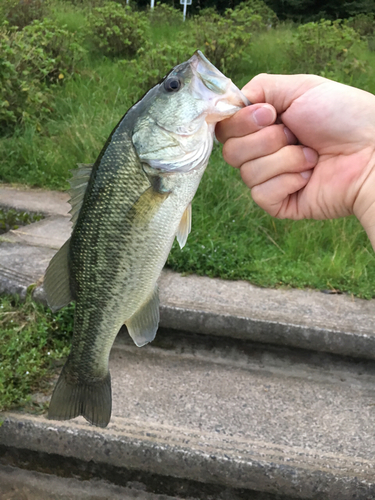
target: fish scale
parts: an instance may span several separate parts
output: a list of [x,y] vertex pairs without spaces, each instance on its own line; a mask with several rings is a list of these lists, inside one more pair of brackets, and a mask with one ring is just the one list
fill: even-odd
[[109,423],[111,412],[111,386],[108,362],[110,351],[119,329],[125,323],[134,341],[139,347],[154,339],[159,323],[159,305],[157,282],[176,235],[181,247],[185,244],[191,225],[191,203],[207,164],[212,149],[215,123],[231,115],[249,102],[243,94],[198,51],[186,62],[176,67],[125,114],[110,136],[92,168],[84,164],[74,173],[71,192],[73,231],[71,237],[52,260],[47,270],[44,283],[48,301],[54,311],[73,300],[76,302],[72,348],[58,380],[50,403],[49,418],[65,420],[82,414],[91,423],[104,427]]

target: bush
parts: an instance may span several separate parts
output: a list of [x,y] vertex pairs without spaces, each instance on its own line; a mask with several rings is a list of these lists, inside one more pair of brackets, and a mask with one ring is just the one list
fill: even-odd
[[47,10],[44,0],[2,0],[2,4],[0,8],[0,19],[7,21],[9,26],[16,26],[20,31],[26,26],[30,24],[35,20],[42,20],[46,14]]
[[162,25],[174,25],[178,24],[182,22],[182,12],[173,7],[168,5],[164,3],[157,2],[155,8],[149,11],[149,19],[152,24]]
[[222,17],[218,14],[214,14],[209,17],[203,16],[196,16],[191,23],[191,37],[190,46],[195,46],[201,49],[209,60],[223,73],[232,77],[238,68],[239,64],[247,58],[248,50],[250,45],[251,35],[245,26],[237,25],[232,19]]
[[175,66],[185,61],[191,57],[195,51],[195,47],[181,41],[179,41],[174,44],[169,44],[165,43],[153,45],[149,42],[137,52],[137,59],[130,61],[121,61],[121,64],[132,70],[131,72],[134,76],[134,82],[132,86],[134,93],[130,96],[132,100],[139,99],[149,89],[155,85]]
[[313,73],[328,77],[338,78],[340,73],[352,73],[357,70],[364,70],[364,62],[357,58],[357,50],[363,48],[364,44],[360,36],[355,30],[344,24],[339,20],[333,22],[331,21],[322,20],[318,23],[313,22],[299,26],[290,43],[289,55],[292,62],[292,72]]
[[46,19],[42,22],[36,21],[19,32],[4,25],[0,29],[0,133],[10,133],[16,124],[27,122],[38,122],[40,118],[51,111],[52,96],[51,91],[51,85],[63,81],[65,77],[73,72],[76,64],[81,58],[84,52],[81,46],[74,40],[74,36],[65,30],[57,27],[52,21]]
[[134,56],[139,48],[145,44],[147,38],[149,27],[149,23],[145,14],[137,12],[133,12],[130,7],[114,2],[108,2],[105,6],[94,8],[88,19],[88,28],[90,39],[96,49],[108,56],[118,56],[129,57]]
[[358,33],[362,36],[374,35],[375,23],[375,14],[359,14],[346,20],[345,21],[345,25],[350,27],[354,29]]
[[375,14],[359,14],[346,20],[345,23],[348,26],[352,28],[363,37],[367,40],[369,50],[375,51]]
[[261,0],[248,0],[241,3],[233,9],[227,9],[225,12],[225,16],[233,21],[238,26],[243,26],[251,32],[260,30],[271,27],[275,27],[277,25],[278,19],[274,11],[270,8]]

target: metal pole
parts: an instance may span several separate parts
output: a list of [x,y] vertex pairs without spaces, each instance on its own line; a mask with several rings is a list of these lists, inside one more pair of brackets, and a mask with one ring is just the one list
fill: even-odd
[[184,22],[186,18],[187,4],[187,0],[184,0],[183,18],[183,20]]

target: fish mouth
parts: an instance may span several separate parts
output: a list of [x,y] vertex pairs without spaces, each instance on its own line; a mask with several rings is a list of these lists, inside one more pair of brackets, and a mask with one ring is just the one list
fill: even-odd
[[204,55],[201,51],[197,50],[189,60],[191,66],[197,78],[203,85],[199,85],[197,90],[202,98],[208,100],[212,104],[211,109],[206,118],[207,123],[215,123],[229,117],[242,108],[251,104],[247,98],[238,88],[235,84],[215,67]]

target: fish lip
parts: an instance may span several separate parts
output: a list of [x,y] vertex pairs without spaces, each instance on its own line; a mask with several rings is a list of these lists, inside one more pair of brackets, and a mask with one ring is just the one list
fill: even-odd
[[[242,108],[252,104],[249,100],[236,85],[210,62],[200,50],[196,50],[192,57],[188,60],[195,75],[204,83],[205,80],[209,80],[210,73],[214,76],[217,82],[222,83],[222,86],[215,85],[221,92],[214,101],[216,107],[217,103],[225,97],[227,98],[231,95],[238,102],[237,111]],[[200,64],[203,68],[198,68]]]
[[217,69],[204,55],[201,51],[197,50],[189,60],[191,68],[195,76],[200,83],[196,86],[197,98],[204,98],[210,103],[209,108],[206,113],[206,120],[207,124],[216,123],[231,116],[241,109],[251,104],[247,98],[232,81]]

